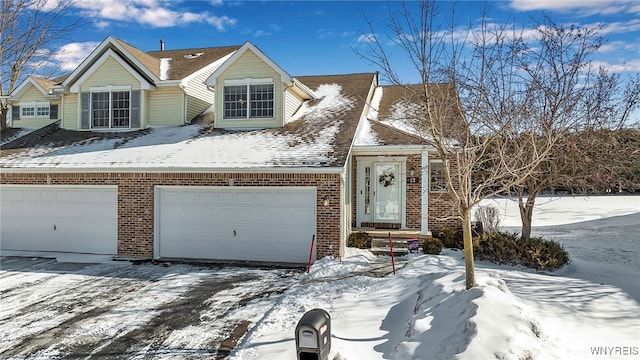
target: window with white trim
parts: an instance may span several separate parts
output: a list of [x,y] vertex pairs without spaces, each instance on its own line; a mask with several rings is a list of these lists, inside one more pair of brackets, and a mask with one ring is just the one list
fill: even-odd
[[447,192],[447,187],[446,180],[444,174],[444,169],[443,162],[439,160],[429,161],[429,192]]
[[130,90],[125,91],[101,91],[91,92],[91,128],[130,128],[131,100]]
[[224,85],[224,102],[223,117],[226,119],[248,119],[273,118],[274,114],[274,84],[269,84]]
[[33,106],[21,106],[21,117],[34,117],[35,115],[35,107]]
[[33,102],[29,103],[20,103],[20,118],[48,118],[50,115],[50,103],[44,103]]

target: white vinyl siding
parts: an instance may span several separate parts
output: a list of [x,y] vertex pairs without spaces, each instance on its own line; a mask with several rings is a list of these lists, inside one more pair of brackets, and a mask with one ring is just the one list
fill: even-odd
[[[236,127],[240,128],[245,127],[263,127],[265,128],[282,126],[284,122],[284,112],[283,105],[284,87],[280,79],[280,74],[272,68],[255,54],[251,51],[247,51],[240,57],[223,73],[216,80],[216,110],[215,114],[216,122],[216,127],[222,128],[229,127]],[[224,105],[224,88],[226,80],[236,81],[248,78],[257,79],[265,79],[269,78],[273,79],[274,87],[274,105],[273,118],[261,119],[223,119]]]
[[126,68],[125,68],[113,58],[110,57],[92,73],[90,77],[85,80],[81,85],[81,92],[89,92],[91,87],[101,87],[109,85],[118,86],[130,86],[132,90],[140,89],[140,81],[131,75]]
[[231,55],[230,54],[211,64],[185,81],[184,91],[187,96],[187,120],[189,121],[207,109],[215,103],[215,92],[204,84],[208,77],[224,63]]
[[288,122],[289,120],[301,106],[303,102],[303,99],[289,91],[285,92],[285,122]]
[[190,121],[200,114],[205,110],[209,108],[213,104],[207,103],[207,102],[197,98],[189,96],[187,96],[187,120]]
[[148,125],[153,126],[169,126],[182,125],[184,122],[184,93],[177,87],[175,88],[157,88],[155,91],[147,93],[148,97]]
[[65,129],[73,130],[77,130],[81,127],[79,123],[80,105],[78,99],[79,98],[78,94],[71,93],[69,94],[65,94],[64,97],[62,112],[62,120],[61,127]]
[[60,111],[55,119],[50,119],[50,114],[46,112],[46,115],[37,115],[38,111],[37,107],[42,107],[46,106],[50,110],[52,105],[58,105],[58,112],[60,110],[60,99],[45,97],[37,88],[30,84],[29,84],[27,89],[19,98],[11,102],[12,106],[19,106],[24,105],[33,109],[33,115],[24,117],[22,109],[20,109],[20,119],[12,119],[12,127],[29,128],[39,128],[50,124],[60,118]]

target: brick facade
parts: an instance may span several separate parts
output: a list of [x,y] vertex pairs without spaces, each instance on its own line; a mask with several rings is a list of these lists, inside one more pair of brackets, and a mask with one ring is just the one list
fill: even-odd
[[[118,189],[118,255],[145,258],[152,258],[154,253],[154,186],[229,186],[231,179],[234,187],[251,186],[309,186],[317,188],[316,235],[316,257],[321,258],[328,255],[339,256],[340,242],[340,174],[301,174],[245,173],[223,174],[213,173],[39,173],[1,173],[0,184],[49,185],[116,185]],[[328,206],[324,206],[325,196],[330,199]]]

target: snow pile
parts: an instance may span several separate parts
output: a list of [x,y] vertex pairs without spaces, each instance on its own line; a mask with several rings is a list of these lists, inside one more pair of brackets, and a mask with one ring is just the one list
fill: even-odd
[[[613,359],[637,358],[640,323],[640,296],[637,284],[640,269],[617,264],[605,254],[587,260],[575,256],[569,247],[574,262],[554,274],[539,273],[520,267],[499,266],[491,263],[476,262],[476,287],[466,291],[463,253],[446,249],[440,256],[423,255],[410,257],[397,273],[378,278],[372,270],[390,258],[373,256],[368,251],[349,249],[342,260],[325,258],[315,263],[310,274],[304,276],[298,284],[287,291],[255,322],[232,354],[231,359],[273,359],[296,358],[294,331],[297,323],[304,313],[314,308],[323,308],[332,315],[332,350],[329,358],[341,360],[362,359],[580,359],[595,357]],[[619,237],[624,239],[631,252],[637,254],[639,250],[640,211],[622,218],[614,217],[605,219],[618,224]],[[554,201],[556,223],[568,224],[575,220],[576,214],[571,212],[572,201]],[[588,223],[575,224],[562,241],[572,238],[585,239],[579,230]],[[633,207],[639,197],[624,199],[616,197],[620,208]],[[603,239],[597,238],[581,244],[588,246]],[[595,202],[593,208],[596,212],[603,211]]]

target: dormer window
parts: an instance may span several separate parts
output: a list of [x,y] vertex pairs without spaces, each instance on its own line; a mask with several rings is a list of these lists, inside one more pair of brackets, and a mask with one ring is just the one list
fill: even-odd
[[[274,114],[274,85],[271,79],[243,79],[241,80],[229,80],[225,81],[224,92],[224,119],[252,119],[273,118]],[[268,81],[272,83],[263,83]]]

